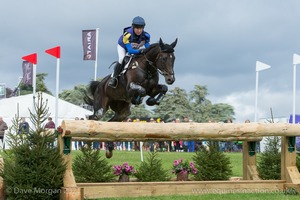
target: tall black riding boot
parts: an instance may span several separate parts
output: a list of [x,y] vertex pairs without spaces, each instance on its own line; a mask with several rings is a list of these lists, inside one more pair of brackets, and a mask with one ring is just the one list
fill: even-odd
[[113,87],[111,88],[115,88],[117,87],[117,83],[118,83],[117,77],[120,73],[122,71],[122,67],[120,63],[118,62],[117,62],[114,68],[114,73],[112,75],[110,80],[109,81],[108,86]]

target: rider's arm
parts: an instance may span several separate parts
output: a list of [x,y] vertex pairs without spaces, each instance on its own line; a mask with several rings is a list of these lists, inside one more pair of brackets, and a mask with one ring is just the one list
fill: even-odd
[[141,52],[137,49],[133,49],[131,44],[130,42],[130,38],[131,34],[127,32],[126,31],[123,35],[123,38],[122,39],[128,53],[131,54],[138,54]]
[[144,46],[146,47],[144,48],[148,48],[150,45],[150,34],[146,32],[145,33],[145,38],[146,38]]
[[137,49],[133,49],[131,45],[131,43],[127,43],[126,46],[126,48],[129,54],[139,54],[140,52],[141,51]]

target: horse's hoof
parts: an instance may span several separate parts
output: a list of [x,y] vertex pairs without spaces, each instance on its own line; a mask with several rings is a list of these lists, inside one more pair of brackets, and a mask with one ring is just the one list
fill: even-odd
[[113,155],[113,152],[111,151],[106,151],[106,158],[110,159]]
[[147,99],[146,103],[148,106],[152,106],[156,104],[156,102],[155,98],[151,98]]

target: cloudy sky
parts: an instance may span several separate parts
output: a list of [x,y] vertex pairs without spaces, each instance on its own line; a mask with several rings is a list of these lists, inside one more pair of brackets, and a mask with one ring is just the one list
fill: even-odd
[[[22,62],[21,57],[33,53],[38,53],[37,73],[48,73],[46,83],[50,90],[55,94],[56,59],[43,52],[60,44],[61,50],[60,90],[73,89],[75,85],[88,83],[94,76],[94,61],[83,61],[82,38],[82,30],[100,28],[99,38],[98,69],[97,77],[102,77],[110,73],[109,65],[117,59],[116,45],[123,28],[130,25],[133,17],[140,15],[147,21],[145,30],[151,34],[151,43],[157,42],[160,37],[168,44],[179,38],[175,51],[176,58],[175,65],[176,81],[170,88],[179,87],[189,92],[197,85],[206,85],[209,92],[208,98],[214,103],[227,103],[235,107],[236,122],[244,122],[247,118],[254,121],[255,99],[255,83],[256,79],[255,68],[256,60],[271,65],[271,69],[259,72],[258,107],[258,119],[270,117],[270,107],[275,117],[287,117],[292,113],[293,87],[293,66],[292,59],[294,53],[300,54],[300,1],[294,0],[200,0],[175,0],[169,1],[153,0],[149,1],[127,0],[126,5],[116,0],[53,0],[49,1],[31,0],[21,1],[11,0],[1,2],[0,13],[1,22],[0,41],[0,83],[5,83],[7,87],[14,88],[22,74],[21,66]],[[296,99],[296,113],[300,113],[300,76],[299,78]]]

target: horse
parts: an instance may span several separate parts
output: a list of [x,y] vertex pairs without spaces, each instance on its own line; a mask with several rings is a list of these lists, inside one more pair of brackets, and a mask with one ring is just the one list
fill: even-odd
[[[173,43],[169,44],[164,43],[160,37],[159,42],[151,44],[148,48],[144,49],[141,54],[132,56],[126,68],[118,77],[118,84],[116,88],[109,87],[108,82],[111,76],[108,75],[100,81],[91,81],[85,96],[84,99],[87,104],[93,106],[93,115],[89,116],[89,120],[100,120],[110,107],[115,112],[114,116],[108,121],[116,122],[120,122],[126,119],[131,114],[130,109],[132,104],[138,105],[142,103],[144,97],[149,96],[145,103],[150,106],[159,105],[168,90],[167,86],[163,84],[159,84],[159,74],[163,75],[167,84],[169,85],[173,84],[175,80],[174,67],[175,58],[174,49],[177,43],[177,38]],[[107,146],[106,157],[109,158],[112,156],[113,144],[112,142],[108,142]]]

